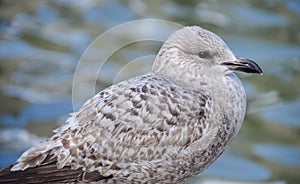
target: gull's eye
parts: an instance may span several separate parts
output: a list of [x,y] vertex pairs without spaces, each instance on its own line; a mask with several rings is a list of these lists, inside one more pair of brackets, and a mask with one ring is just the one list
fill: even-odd
[[209,52],[205,51],[201,52],[200,53],[199,51],[198,56],[203,59],[207,58],[211,57],[210,56]]

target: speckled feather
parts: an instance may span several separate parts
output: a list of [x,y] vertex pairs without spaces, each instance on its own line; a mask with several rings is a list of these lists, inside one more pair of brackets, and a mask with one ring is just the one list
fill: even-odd
[[[19,175],[23,177],[21,181],[31,183],[37,182],[74,183],[87,182],[110,183],[181,183],[196,175],[209,166],[224,151],[225,147],[237,133],[243,121],[245,110],[245,95],[243,87],[237,77],[223,68],[212,77],[212,71],[220,69],[212,67],[204,73],[204,67],[197,63],[194,55],[186,57],[200,47],[217,47],[215,61],[221,58],[226,60],[235,58],[224,42],[218,37],[211,41],[214,34],[195,26],[186,28],[188,33],[178,31],[169,38],[163,46],[155,61],[152,72],[117,84],[105,89],[86,102],[79,111],[71,114],[65,125],[56,130],[54,135],[48,140],[28,150],[18,159],[17,163],[9,167],[6,172],[15,173],[6,181],[17,182],[12,178]],[[203,45],[195,46],[193,41],[182,42],[181,38],[190,32],[209,41]],[[186,49],[187,44],[192,45]],[[4,176],[3,171],[0,177]]]

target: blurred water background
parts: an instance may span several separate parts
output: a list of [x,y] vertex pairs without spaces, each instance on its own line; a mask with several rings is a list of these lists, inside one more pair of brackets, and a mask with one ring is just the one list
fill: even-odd
[[[126,22],[141,19],[157,19],[166,20],[183,25],[199,25],[220,35],[237,55],[249,58],[258,62],[264,70],[264,75],[239,75],[245,86],[248,97],[248,108],[244,124],[238,136],[220,158],[206,171],[190,182],[206,184],[219,183],[262,183],[295,184],[300,183],[300,0],[227,0],[180,1],[162,0],[151,1],[127,0],[123,1],[111,0],[88,0],[84,1],[56,0],[49,1],[41,0],[0,0],[0,152],[0,168],[13,163],[25,149],[52,135],[52,130],[61,125],[73,110],[72,97],[72,87],[74,74],[77,65],[85,50],[93,40],[110,28]],[[111,55],[99,71],[94,92],[102,89],[117,81],[149,71],[153,57],[161,46],[159,41],[144,40],[126,45]],[[86,89],[94,83],[91,74],[97,72],[103,59],[100,54],[106,50],[98,46],[86,57],[90,62],[85,65],[79,78],[83,81],[77,89],[79,97],[75,103],[82,104],[81,99],[87,98],[91,89]],[[142,32],[150,32],[155,35],[167,34],[168,28],[154,24],[146,25],[139,28]],[[103,43],[104,47],[109,47],[122,39],[116,36]],[[128,63],[134,63],[130,68]]]

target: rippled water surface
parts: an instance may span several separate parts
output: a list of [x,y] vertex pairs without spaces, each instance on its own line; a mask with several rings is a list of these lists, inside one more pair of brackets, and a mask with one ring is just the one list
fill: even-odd
[[[223,1],[219,0],[193,1],[148,1],[128,0],[124,1],[94,0],[73,2],[69,0],[37,1],[12,1],[2,0],[0,4],[0,101],[0,166],[3,167],[14,162],[23,151],[52,135],[51,131],[63,123],[69,113],[76,109],[92,94],[114,83],[149,71],[154,57],[162,42],[170,32],[181,25],[199,25],[220,35],[237,55],[253,59],[261,65],[264,71],[264,76],[238,74],[243,81],[248,97],[248,108],[244,124],[238,136],[220,158],[202,174],[190,183],[268,183],[289,184],[300,183],[300,20],[300,4],[299,0]],[[115,27],[133,20],[145,20],[134,27],[118,28],[116,32],[110,30]],[[111,34],[101,37],[108,29]]]

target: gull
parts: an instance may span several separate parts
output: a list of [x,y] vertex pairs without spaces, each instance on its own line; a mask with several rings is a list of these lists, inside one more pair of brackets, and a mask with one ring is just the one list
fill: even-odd
[[3,169],[0,173],[0,183],[162,183],[183,183],[199,174],[216,160],[223,152],[225,148],[239,132],[244,119],[246,108],[246,94],[241,82],[233,72],[238,71],[242,72],[262,74],[261,68],[254,61],[235,56],[224,41],[214,33],[197,26],[188,26],[174,32],[163,44],[155,59],[151,72],[113,85],[101,91],[85,103],[78,112],[72,113],[63,126],[57,129],[52,137],[24,152],[15,163]]

